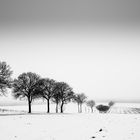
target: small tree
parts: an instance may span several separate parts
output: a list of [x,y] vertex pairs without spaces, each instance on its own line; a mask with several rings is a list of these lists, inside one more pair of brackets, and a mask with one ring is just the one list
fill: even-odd
[[116,103],[112,101],[111,101],[107,104],[111,107]]
[[54,84],[56,83],[55,80],[47,78],[43,78],[45,79],[40,79],[38,82],[38,87],[36,92],[36,96],[43,98],[47,100],[47,113],[51,112],[50,111],[50,99],[53,97],[55,90],[56,85]]
[[73,102],[76,103],[77,103],[78,111],[79,114],[80,112],[80,101],[78,93],[77,95],[76,93],[73,97]]
[[18,76],[18,78],[14,80],[13,85],[13,96],[16,98],[21,98],[19,99],[26,98],[28,101],[29,113],[31,113],[31,104],[33,100],[35,97],[34,93],[35,93],[37,85],[38,82],[40,78],[37,74],[30,72],[26,73],[22,73],[22,74]]
[[58,95],[56,96],[59,96],[59,100],[61,104],[60,107],[60,112],[63,113],[63,108],[64,104],[66,104],[71,101],[72,97],[73,99],[74,91],[73,93],[72,89],[67,83],[63,82],[57,82],[56,85],[56,91],[55,91]]
[[91,112],[93,112],[93,108],[95,105],[95,101],[91,100],[90,100],[86,102],[87,106],[89,106],[91,108]]
[[87,98],[84,93],[80,93],[82,94],[76,94],[74,97],[74,103],[75,101],[78,105],[78,112],[81,113],[82,111],[82,105],[85,101],[86,103],[86,98]]
[[0,62],[0,95],[5,95],[6,91],[6,89],[11,87],[12,82],[11,78],[12,72],[10,66],[5,63],[7,62]]

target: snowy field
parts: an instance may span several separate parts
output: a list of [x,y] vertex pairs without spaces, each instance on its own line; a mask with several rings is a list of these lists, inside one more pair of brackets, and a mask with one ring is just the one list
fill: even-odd
[[[91,139],[100,140],[140,140],[140,115],[139,104],[134,105],[134,104],[125,105],[121,104],[116,104],[108,113],[104,114],[100,114],[95,108],[93,113],[88,113],[88,109],[83,106],[83,113],[79,114],[70,112],[71,110],[67,107],[64,114],[54,114],[56,113],[46,114],[45,112],[46,106],[40,110],[44,112],[39,112],[39,108],[44,105],[39,106],[35,105],[33,107],[33,114],[27,114],[26,112],[28,108],[25,106],[10,106],[0,107],[1,108],[9,109],[10,111],[1,112],[0,119],[0,139],[5,140],[93,140]],[[75,104],[75,112],[77,111],[76,108],[77,107]],[[53,106],[52,109],[53,112]]]

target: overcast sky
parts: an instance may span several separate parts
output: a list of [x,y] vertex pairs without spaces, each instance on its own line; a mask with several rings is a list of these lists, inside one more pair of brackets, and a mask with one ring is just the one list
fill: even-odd
[[25,1],[17,0],[4,0],[0,2],[0,60],[5,61],[9,64],[14,72],[13,75],[14,78],[23,72],[33,71],[43,77],[53,78],[58,81],[65,81],[72,87],[76,93],[84,92],[88,97],[97,100],[131,100],[133,101],[140,100],[140,7],[140,1],[133,0],[108,0],[104,1],[100,0],[50,0],[23,0]]

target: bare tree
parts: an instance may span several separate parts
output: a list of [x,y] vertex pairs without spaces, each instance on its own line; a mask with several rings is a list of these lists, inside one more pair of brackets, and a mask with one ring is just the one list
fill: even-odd
[[56,92],[59,96],[59,99],[61,103],[60,110],[61,113],[63,113],[63,108],[64,104],[66,104],[71,101],[72,97],[73,99],[74,91],[73,93],[72,89],[67,83],[63,82],[57,82],[56,85]]
[[50,111],[50,100],[53,96],[55,91],[55,82],[56,84],[55,80],[47,78],[42,78],[44,79],[40,79],[38,82],[38,88],[36,92],[38,94],[35,94],[39,97],[43,98],[47,100],[47,113],[51,112]]
[[29,72],[27,73],[22,73],[22,74],[18,76],[18,78],[14,80],[13,85],[13,96],[16,98],[21,98],[19,99],[26,98],[28,101],[29,113],[31,113],[31,104],[34,98],[35,98],[34,94],[36,90],[37,84],[40,78],[40,76],[35,73]]
[[58,113],[58,109],[59,105],[61,102],[61,97],[59,93],[60,92],[55,92],[54,96],[53,94],[52,103],[53,101],[56,105],[56,113]]
[[89,106],[91,108],[91,112],[93,112],[93,108],[95,105],[95,101],[94,100],[90,100],[86,102],[87,106]]
[[73,98],[73,102],[76,102],[78,106],[78,113],[80,113],[80,99],[79,94],[75,94]]
[[85,101],[86,103],[86,98],[87,98],[84,93],[80,93],[82,94],[77,94],[74,96],[74,100],[78,105],[78,112],[81,113],[82,113],[82,105]]
[[0,95],[5,95],[7,87],[8,88],[10,88],[12,83],[11,76],[13,72],[11,70],[10,66],[5,63],[7,62],[0,62]]
[[109,107],[111,107],[116,103],[112,101],[111,101],[108,103]]

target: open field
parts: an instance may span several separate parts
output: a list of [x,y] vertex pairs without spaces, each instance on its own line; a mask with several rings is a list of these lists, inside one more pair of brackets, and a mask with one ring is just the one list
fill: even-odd
[[139,140],[140,136],[139,129],[140,131],[140,115],[134,114],[57,114],[59,115],[53,114],[48,115],[44,114],[33,114],[31,115],[16,115],[0,116],[0,129],[1,133],[0,134],[0,138],[3,140],[28,140],[26,139],[33,140],[89,140],[93,139],[102,140]]
[[[117,114],[139,114],[140,112],[140,104],[138,103],[117,103],[106,113]],[[27,113],[28,111],[28,105],[16,105],[14,106],[0,106],[0,114],[19,113]],[[41,105],[32,105],[32,112],[35,113],[46,113],[47,107],[47,105],[45,104]],[[73,104],[68,104],[65,106],[64,107],[64,112],[67,113],[77,113],[77,104],[75,104],[71,103]],[[90,108],[89,108],[85,105],[83,105],[83,113],[89,113],[91,112]],[[53,104],[52,103],[50,109],[51,113],[55,113],[55,105]],[[95,108],[94,106],[94,113],[98,113],[98,112]],[[101,104],[105,104],[103,103],[99,103],[96,105]]]
[[121,114],[140,114],[140,108],[136,108],[122,107],[115,107],[113,108],[108,111],[108,113]]
[[9,115],[5,113],[1,113],[0,120],[0,138],[3,140],[59,140],[89,140],[93,139],[100,140],[139,140],[140,138],[140,132],[139,134],[140,126],[140,109],[138,108],[115,106],[109,112],[105,114],[101,114],[96,111],[93,113],[81,113],[83,114],[74,113],[54,114],[56,113],[47,114],[43,112],[44,113],[36,113],[30,114],[30,115],[25,112],[17,111],[9,112]]

